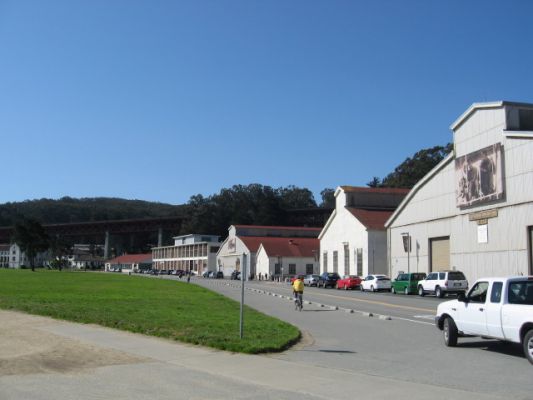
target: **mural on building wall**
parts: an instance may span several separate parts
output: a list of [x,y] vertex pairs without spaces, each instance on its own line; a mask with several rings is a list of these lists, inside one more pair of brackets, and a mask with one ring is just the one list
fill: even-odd
[[456,202],[458,207],[464,207],[493,201],[502,199],[504,195],[503,176],[502,145],[498,143],[455,159],[456,189]]
[[231,238],[233,239],[229,239],[228,244],[228,252],[230,253],[234,253],[236,250],[236,238]]

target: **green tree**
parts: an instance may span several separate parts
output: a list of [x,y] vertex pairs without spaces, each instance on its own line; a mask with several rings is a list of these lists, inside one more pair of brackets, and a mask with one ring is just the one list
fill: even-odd
[[[411,188],[432,169],[453,150],[453,143],[449,143],[445,146],[437,146],[427,149],[423,149],[414,154],[413,158],[408,158],[397,167],[381,181],[380,187]],[[374,178],[368,185],[375,183],[377,183]]]
[[64,257],[68,255],[71,251],[72,246],[66,239],[59,235],[57,235],[49,238],[49,246],[54,263],[50,263],[60,271],[62,270],[65,264],[65,260]]
[[35,258],[37,254],[46,251],[49,247],[49,239],[42,225],[37,221],[33,219],[24,219],[16,223],[14,227],[13,240],[20,248],[30,260],[30,264],[32,271],[35,271]]
[[322,200],[320,204],[320,207],[327,208],[335,208],[335,199],[334,192],[335,194],[335,189],[330,188],[326,188],[320,192]]

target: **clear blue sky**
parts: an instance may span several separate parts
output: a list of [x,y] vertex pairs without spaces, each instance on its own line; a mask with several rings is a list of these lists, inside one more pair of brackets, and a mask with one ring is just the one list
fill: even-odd
[[119,0],[53,1],[0,0],[0,142],[2,169],[0,203],[40,198],[81,197],[117,197],[182,204],[195,194],[211,195],[235,184],[258,183],[275,187],[294,185],[311,189],[317,196],[322,189],[342,185],[364,185],[374,176],[383,177],[419,149],[448,143],[452,138],[449,126],[473,102],[504,100],[533,102],[533,0],[478,1],[396,0],[385,1],[283,0],[143,1]]

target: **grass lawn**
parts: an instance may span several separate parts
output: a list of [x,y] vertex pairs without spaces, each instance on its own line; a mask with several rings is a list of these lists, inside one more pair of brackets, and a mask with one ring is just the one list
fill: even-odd
[[16,270],[0,269],[0,308],[14,310],[82,323],[92,323],[114,328],[237,352],[254,353],[281,351],[299,339],[300,333],[296,327],[247,307],[244,313],[244,339],[239,339],[239,303],[196,285],[178,281],[105,273]]

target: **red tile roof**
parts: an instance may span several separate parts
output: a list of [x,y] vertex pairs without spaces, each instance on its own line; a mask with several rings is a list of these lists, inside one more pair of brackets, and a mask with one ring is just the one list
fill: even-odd
[[270,256],[297,257],[315,257],[315,252],[319,252],[320,243],[318,239],[314,238],[291,238],[269,237],[239,237],[252,253],[257,251],[262,243],[266,253]]
[[315,231],[320,232],[323,228],[306,227],[284,226],[268,226],[246,225],[233,225],[234,227],[239,228],[243,228],[264,229],[268,229],[289,230],[294,230],[311,231]]
[[384,224],[393,213],[395,211],[372,210],[350,207],[345,208],[366,227],[369,229],[378,230],[385,230]]
[[406,194],[411,190],[407,188],[378,188],[364,187],[344,186],[340,186],[345,192],[349,192],[351,193],[355,192],[362,193],[379,193],[400,194]]
[[148,263],[152,261],[152,256],[151,252],[146,254],[131,254],[123,255],[107,261],[106,263],[115,264],[131,264]]

